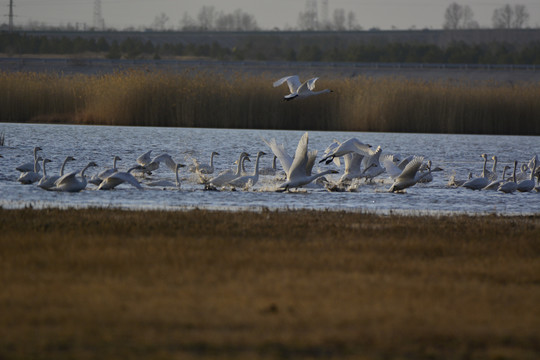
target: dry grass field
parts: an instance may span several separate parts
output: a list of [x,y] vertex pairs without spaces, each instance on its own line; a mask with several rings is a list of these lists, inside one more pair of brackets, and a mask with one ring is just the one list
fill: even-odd
[[388,216],[321,211],[240,213],[203,211],[169,212],[134,212],[109,209],[69,210],[0,210],[0,359],[17,359],[382,359],[540,359],[540,217],[456,216],[444,217]]
[[376,79],[364,76],[335,79],[322,79],[317,82],[317,89],[331,88],[335,92],[311,98],[282,103],[282,97],[289,92],[286,85],[276,88],[270,86],[275,78],[269,75],[230,74],[224,75],[191,69],[181,73],[138,70],[129,70],[100,75],[87,75],[83,74],[65,75],[29,72],[0,72],[0,120],[10,122],[45,122],[114,125],[230,128],[400,132],[540,135],[540,84],[535,82],[517,83],[499,83],[487,81],[446,80],[434,81],[388,77]]

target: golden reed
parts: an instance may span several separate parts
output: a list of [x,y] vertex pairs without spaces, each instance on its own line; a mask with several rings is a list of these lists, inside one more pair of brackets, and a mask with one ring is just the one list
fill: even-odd
[[181,73],[137,70],[128,70],[102,75],[63,75],[23,72],[0,72],[0,120],[10,122],[47,122],[87,124],[149,126],[283,129],[399,132],[459,133],[540,135],[540,83],[507,84],[488,82],[443,81],[435,82],[397,78],[375,79],[361,76],[349,79],[319,80],[317,88],[331,88],[335,92],[299,101],[283,102],[282,97],[288,91],[285,86],[273,88],[270,74],[255,76],[242,74],[222,75],[211,72],[192,70]]

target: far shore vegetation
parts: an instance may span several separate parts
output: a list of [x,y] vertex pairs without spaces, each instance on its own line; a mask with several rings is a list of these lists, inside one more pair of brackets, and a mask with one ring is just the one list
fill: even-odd
[[0,209],[0,358],[5,359],[355,359],[375,360],[392,359],[540,359],[540,218],[536,216],[505,217],[501,216],[380,216],[372,214],[324,211],[230,212],[208,211],[126,211],[110,209],[60,210],[56,209],[34,210],[29,208],[17,210]]
[[362,76],[346,79],[319,79],[317,89],[329,88],[335,92],[284,103],[281,98],[289,92],[286,85],[276,88],[271,87],[274,79],[271,75],[223,74],[196,69],[180,73],[149,70],[120,71],[101,75],[61,75],[49,73],[19,72],[0,72],[0,118],[2,122],[23,122],[146,126],[319,130],[397,132],[540,135],[540,83],[498,83],[486,81],[440,81],[430,82],[400,78],[375,79]]

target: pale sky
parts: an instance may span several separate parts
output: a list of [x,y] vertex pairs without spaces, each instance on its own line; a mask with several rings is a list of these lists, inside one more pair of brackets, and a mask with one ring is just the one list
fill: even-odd
[[[101,0],[101,10],[106,26],[121,29],[131,26],[135,27],[150,26],[156,16],[164,12],[170,19],[167,28],[178,28],[184,12],[188,12],[194,19],[203,5],[215,6],[216,10],[228,13],[238,9],[253,15],[262,29],[297,27],[298,13],[305,10],[306,0]],[[375,27],[382,29],[399,29],[422,28],[440,29],[444,21],[444,12],[452,0],[328,0],[330,17],[336,7],[355,12],[358,24],[365,30]],[[92,26],[95,0],[14,0],[14,24],[22,26],[32,21],[50,25],[85,24]],[[524,4],[530,12],[529,27],[540,27],[540,0],[475,0],[463,1],[455,0],[459,5],[468,5],[474,13],[474,18],[481,27],[492,27],[491,19],[494,10],[506,4]],[[10,0],[0,0],[6,5],[2,7],[2,23],[7,23],[8,5]]]

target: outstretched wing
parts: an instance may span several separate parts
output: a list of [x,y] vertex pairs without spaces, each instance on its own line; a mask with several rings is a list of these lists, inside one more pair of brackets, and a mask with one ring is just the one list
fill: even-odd
[[152,151],[152,150],[149,151],[143,154],[136,159],[137,163],[144,166],[145,165],[149,164],[151,162],[151,158],[150,155]]
[[114,174],[113,174],[106,179],[104,181],[108,179],[116,179],[130,184],[138,189],[142,189],[142,187],[138,181],[136,180],[134,176],[128,173],[124,172],[118,172]]
[[293,162],[290,169],[290,173],[288,173],[288,180],[304,177],[306,176],[306,170],[308,159],[308,132],[306,132],[301,138],[298,144]]
[[263,138],[261,139],[269,146],[272,151],[276,156],[280,162],[286,174],[289,174],[289,171],[293,162],[293,158],[288,155],[282,143],[278,145],[274,137],[269,141],[268,141]]
[[407,164],[397,179],[414,179],[415,176],[423,162],[424,158],[422,157],[415,157],[414,159]]
[[313,91],[315,87],[315,82],[320,78],[316,77],[311,79],[310,79],[306,81],[308,89],[312,91]]
[[287,76],[280,79],[273,83],[273,87],[277,87],[281,85],[285,82],[287,82],[289,89],[291,93],[296,93],[302,84],[301,83],[298,76],[297,75],[293,75],[291,76]]

